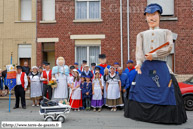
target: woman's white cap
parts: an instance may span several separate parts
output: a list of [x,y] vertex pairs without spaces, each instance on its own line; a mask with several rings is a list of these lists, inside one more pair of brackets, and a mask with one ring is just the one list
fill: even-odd
[[38,71],[38,67],[37,66],[33,66],[32,69],[37,69]]

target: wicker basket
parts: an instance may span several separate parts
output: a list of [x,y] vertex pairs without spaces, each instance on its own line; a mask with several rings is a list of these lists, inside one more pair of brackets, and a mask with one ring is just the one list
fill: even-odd
[[53,88],[57,88],[57,84],[53,85],[50,86]]

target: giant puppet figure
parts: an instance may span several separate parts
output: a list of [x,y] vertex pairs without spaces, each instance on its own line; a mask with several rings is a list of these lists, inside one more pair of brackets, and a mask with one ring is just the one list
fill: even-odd
[[158,123],[177,124],[181,124],[186,122],[187,118],[180,90],[177,82],[173,74],[170,73],[166,63],[166,58],[170,53],[172,49],[173,43],[172,32],[167,29],[159,29],[160,16],[162,13],[162,7],[157,4],[151,4],[146,7],[144,15],[146,16],[146,19],[149,26],[149,30],[141,32],[137,35],[136,52],[136,60],[137,62],[136,69],[138,73],[136,76],[135,80],[132,84],[129,94],[129,100],[126,106],[125,112],[124,116],[129,118],[142,121]]
[[97,66],[95,67],[98,67],[100,70],[100,74],[104,75],[104,70],[106,69],[110,69],[110,65],[108,65],[106,64],[107,60],[106,59],[106,55],[104,54],[99,54],[99,60],[100,64]]
[[57,66],[53,67],[52,72],[52,77],[54,81],[55,79],[57,83],[57,87],[54,90],[53,99],[55,99],[57,101],[63,100],[68,98],[68,93],[67,78],[69,74],[69,69],[67,65],[65,65],[65,61],[63,57],[58,57],[56,61]]

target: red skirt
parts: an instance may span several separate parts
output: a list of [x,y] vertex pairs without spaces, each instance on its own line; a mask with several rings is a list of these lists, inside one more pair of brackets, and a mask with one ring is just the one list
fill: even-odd
[[82,96],[81,94],[81,99],[79,100],[73,99],[72,100],[70,96],[70,102],[71,108],[76,109],[80,109],[78,108],[82,107]]

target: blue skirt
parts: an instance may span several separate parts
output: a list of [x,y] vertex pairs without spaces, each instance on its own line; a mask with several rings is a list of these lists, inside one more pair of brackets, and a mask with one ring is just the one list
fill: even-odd
[[[129,98],[125,104],[125,109],[124,116],[131,119],[143,121],[156,123],[173,124],[181,124],[186,122],[187,121],[187,117],[181,92],[179,88],[178,83],[174,75],[170,74],[167,67],[166,63],[162,61],[145,61],[142,66],[141,71],[142,69],[142,74],[138,75],[136,75],[136,79],[135,80],[136,84],[130,87]],[[169,81],[173,83],[170,85]]]
[[145,61],[142,66],[141,68],[142,74],[140,74],[136,75],[136,79],[135,80],[136,84],[131,86],[130,90],[130,94],[129,99],[132,100],[139,102],[146,103],[156,104],[161,105],[176,105],[175,95],[174,91],[174,87],[172,83],[170,84],[171,77],[167,66],[165,61]]

